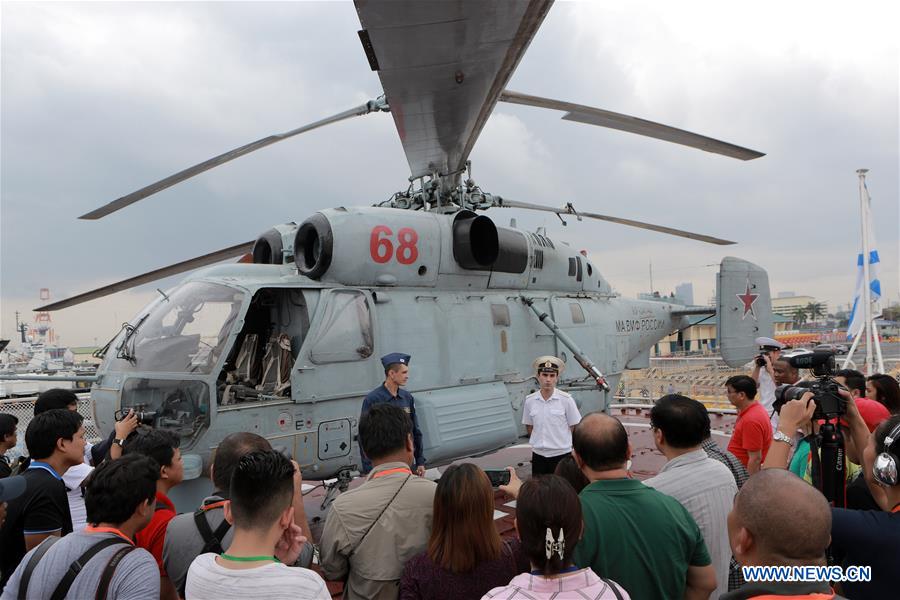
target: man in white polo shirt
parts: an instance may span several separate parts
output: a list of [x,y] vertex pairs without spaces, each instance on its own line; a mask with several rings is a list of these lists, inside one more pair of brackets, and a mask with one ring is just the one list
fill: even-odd
[[556,389],[557,382],[566,365],[555,356],[541,356],[534,363],[540,390],[527,396],[524,403],[522,421],[529,435],[532,448],[532,476],[553,473],[558,462],[572,451],[572,429],[581,421],[581,416],[574,400],[568,393]]

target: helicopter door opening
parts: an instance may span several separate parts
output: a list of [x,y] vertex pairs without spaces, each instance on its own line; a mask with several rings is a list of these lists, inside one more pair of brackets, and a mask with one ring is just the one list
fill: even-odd
[[244,319],[244,324],[230,352],[217,381],[217,399],[220,406],[267,400],[291,398],[290,373],[309,328],[309,312],[306,297],[302,290],[291,288],[264,288],[255,293]]

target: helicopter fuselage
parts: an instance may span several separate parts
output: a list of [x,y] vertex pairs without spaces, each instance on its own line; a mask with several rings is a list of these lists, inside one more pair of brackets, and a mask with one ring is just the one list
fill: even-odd
[[[135,332],[123,331],[111,345],[92,391],[96,420],[104,432],[112,429],[116,410],[136,408],[146,424],[179,433],[183,453],[194,468],[206,467],[219,441],[231,431],[258,432],[299,462],[307,479],[321,479],[359,464],[357,424],[363,397],[385,379],[379,356],[397,351],[412,355],[408,389],[413,392],[427,460],[433,466],[515,444],[525,433],[521,411],[525,396],[538,388],[530,368],[537,355],[558,355],[569,364],[559,385],[571,393],[583,414],[608,407],[623,369],[648,367],[651,346],[687,321],[671,312],[679,306],[662,302],[623,299],[614,293],[587,257],[543,235],[496,227],[486,218],[377,208],[323,210],[306,222],[319,220],[316,241],[303,236],[305,225],[282,228],[285,240],[296,237],[293,255],[282,250],[282,264],[224,264],[197,272],[142,311]],[[572,353],[526,304],[527,299],[552,318],[569,339],[605,374],[612,392],[603,392],[572,357]],[[328,264],[317,280],[298,273],[327,259]],[[487,251],[495,269],[482,267]],[[316,244],[304,257],[304,243]]]

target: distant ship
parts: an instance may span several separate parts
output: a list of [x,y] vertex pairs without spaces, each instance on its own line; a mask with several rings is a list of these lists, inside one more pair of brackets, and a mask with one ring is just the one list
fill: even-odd
[[[10,340],[0,340],[0,373],[8,375],[75,375],[74,355],[68,348],[44,341],[46,336],[36,339],[26,335],[21,330],[23,340],[17,348],[9,347]],[[12,381],[0,381],[0,398],[20,396],[32,396],[52,387],[73,388],[72,382]]]

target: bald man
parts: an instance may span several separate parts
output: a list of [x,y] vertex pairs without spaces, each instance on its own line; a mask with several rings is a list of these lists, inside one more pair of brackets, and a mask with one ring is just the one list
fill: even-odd
[[[818,490],[787,470],[779,469],[766,469],[752,476],[735,497],[734,505],[728,516],[729,541],[735,558],[743,566],[826,566],[826,550],[830,543],[831,509],[826,499]],[[827,582],[749,582],[737,590],[722,595],[720,600],[739,600],[777,596],[823,600],[844,598],[835,594]]]
[[574,561],[579,568],[591,567],[594,571],[621,584],[632,598],[646,600],[693,599],[707,599],[717,586],[715,571],[700,529],[690,513],[675,499],[629,477],[627,463],[631,456],[631,448],[626,430],[618,420],[602,413],[590,413],[573,430],[573,455],[579,467],[590,482],[579,495],[583,511],[584,533],[575,550]]

